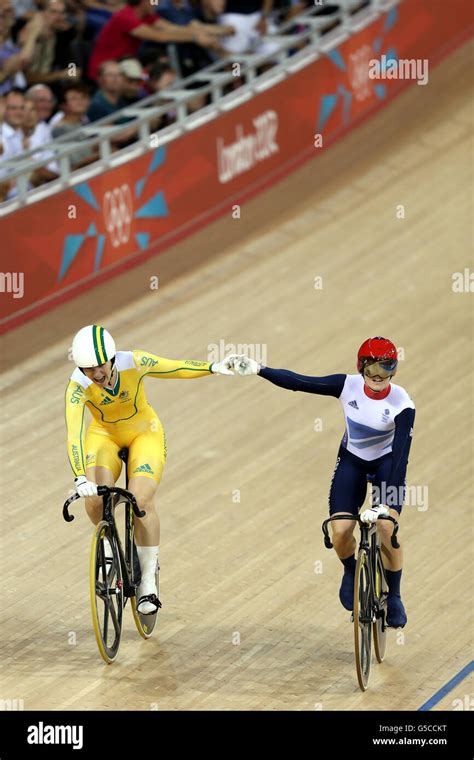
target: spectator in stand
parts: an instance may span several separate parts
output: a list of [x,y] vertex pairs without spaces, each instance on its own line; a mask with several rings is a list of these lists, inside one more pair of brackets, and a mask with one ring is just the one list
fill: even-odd
[[126,107],[127,103],[122,96],[123,86],[123,77],[117,62],[113,61],[104,61],[99,68],[98,82],[99,88],[92,98],[87,115],[90,121],[94,121],[110,115],[123,108]]
[[[4,98],[4,111],[2,120],[0,124],[0,162],[8,160],[20,155],[23,151],[23,137],[21,127],[23,122],[25,106],[23,93],[17,89],[12,89]],[[0,202],[2,202],[10,197],[15,187],[16,182],[8,179],[8,170],[0,169]]]
[[226,0],[196,0],[195,14],[195,18],[203,23],[212,24],[217,24],[220,16],[224,13],[226,5]]
[[32,58],[37,38],[41,31],[41,26],[39,22],[32,23],[21,47],[13,43],[11,36],[11,32],[14,20],[13,10],[11,0],[0,0],[0,95],[5,95],[14,87],[22,88],[27,85],[23,72]]
[[55,53],[53,63],[53,70],[65,69],[72,63],[79,67],[82,73],[84,60],[82,49],[83,44],[82,39],[86,18],[82,0],[63,0],[65,7],[65,12],[62,16],[62,20],[58,22],[58,28],[56,32],[56,42]]
[[[148,79],[146,84],[148,96],[156,93],[160,93],[172,86],[178,76],[169,63],[157,61],[152,65],[148,66]],[[176,121],[176,106],[174,101],[170,101],[170,108],[166,114],[159,118],[152,124],[151,131],[156,131],[170,125]],[[160,105],[164,105],[163,101]]]
[[16,19],[29,20],[33,17],[34,13],[38,10],[38,3],[34,2],[34,0],[15,0],[15,15]]
[[[41,148],[51,140],[51,132],[49,127],[44,121],[40,121],[34,104],[31,99],[26,98],[24,115],[22,124],[23,142],[23,148],[25,151],[38,148]],[[52,160],[46,166],[36,168],[30,176],[29,180],[32,187],[36,187],[57,178],[59,171],[56,161]],[[32,160],[54,158],[53,152],[39,150],[33,154]]]
[[23,94],[20,90],[12,89],[5,97],[5,107],[4,116],[0,126],[0,160],[7,160],[15,157],[23,153],[23,136],[21,128],[23,123],[25,108],[25,99]]
[[[233,35],[234,29],[231,25],[223,26],[218,23],[218,14],[210,15],[205,19],[199,7],[193,7],[188,0],[164,0],[164,4],[160,4],[160,16],[166,20],[182,26],[190,25],[214,38],[214,43],[204,48],[192,43],[178,45],[177,49],[182,76],[186,77],[212,63],[223,50],[219,42],[219,38]],[[214,1],[214,5],[219,6],[219,14],[223,10],[226,0]]]
[[26,99],[32,102],[35,106],[39,121],[47,125],[51,130],[55,123],[63,118],[63,114],[59,111],[53,115],[57,100],[53,92],[49,86],[41,84],[37,84],[29,88],[25,95]]
[[268,54],[277,49],[275,44],[261,39],[262,35],[275,32],[276,28],[270,16],[273,6],[273,0],[227,0],[225,11],[220,17],[220,23],[224,25],[230,25],[236,29],[234,36],[223,39],[222,45],[227,52],[236,54],[247,53]]
[[[21,92],[13,90],[6,97],[6,107],[5,120],[0,127],[0,158],[7,159],[14,158],[21,155],[24,151],[41,147],[51,140],[48,126],[43,122],[39,122],[35,107],[31,100],[26,100]],[[31,189],[58,177],[58,165],[52,160],[47,166],[35,168],[29,176],[28,189]],[[5,172],[0,171],[0,201],[13,198],[17,195],[16,180],[8,181],[8,168]],[[33,154],[32,160],[54,158],[52,153],[39,150]]]
[[162,62],[157,62],[149,67],[147,87],[147,94],[149,95],[157,93],[167,89],[176,81],[177,76],[170,64]]
[[40,119],[33,99],[25,94],[25,106],[23,119],[21,127],[23,134],[23,147],[25,151],[31,148],[37,148],[51,141],[51,128],[45,121]]
[[69,26],[66,17],[66,4],[61,0],[48,0],[45,10],[38,12],[19,34],[20,41],[27,35],[31,26],[36,23],[41,23],[41,31],[37,38],[33,55],[26,72],[28,84],[44,83],[49,84],[54,88],[59,83],[81,78],[81,69],[69,65],[74,62],[69,50],[68,44],[77,32]]
[[[4,97],[5,109],[0,127],[0,161],[16,158],[31,147],[39,147],[49,140],[49,131],[43,127],[37,128],[38,121],[32,102],[28,103],[20,90],[13,89]],[[8,169],[0,172],[0,202],[16,196],[16,182],[8,180]],[[41,168],[33,171],[30,177],[29,187],[33,187],[57,176],[54,171],[56,167],[51,163],[47,168]],[[34,153],[35,158],[44,157]]]
[[282,9],[286,11],[285,20],[289,20],[304,11],[307,7],[312,6],[314,7],[312,0],[286,0],[286,3],[282,4],[287,7]]
[[124,5],[124,0],[83,0],[83,4],[86,10],[86,35],[88,39],[95,39],[102,29],[104,25],[108,22],[115,11],[120,9]]
[[[99,68],[99,88],[93,96],[87,115],[91,122],[111,115],[125,107],[129,104],[123,96],[124,84],[124,78],[116,61],[104,61]],[[135,127],[129,127],[112,139],[113,150],[119,149],[135,141],[139,130]],[[132,118],[123,116],[112,122],[116,124],[126,124]]]
[[97,77],[100,64],[105,60],[116,60],[127,57],[136,57],[143,41],[149,41],[157,43],[180,42],[195,42],[204,47],[212,47],[215,43],[215,38],[194,21],[184,27],[167,22],[155,13],[150,13],[151,6],[149,0],[126,0],[126,5],[114,13],[99,35],[89,63],[89,77],[95,81]]
[[125,105],[131,105],[146,97],[147,93],[145,86],[147,75],[141,64],[137,59],[130,58],[120,61],[119,68],[123,78],[122,98],[125,102]]
[[[89,92],[86,86],[80,83],[72,83],[65,86],[62,93],[59,104],[64,115],[62,120],[57,123],[53,128],[52,133],[53,138],[59,137],[63,135],[75,132],[88,120],[86,115],[90,104],[90,99]],[[99,150],[98,146],[85,146],[82,148],[78,148],[71,158],[71,165],[72,169],[76,169],[96,161],[99,156]]]
[[45,0],[14,0],[14,13],[15,19],[12,31],[12,37],[16,42],[18,34],[28,21],[31,20],[37,11],[44,9]]

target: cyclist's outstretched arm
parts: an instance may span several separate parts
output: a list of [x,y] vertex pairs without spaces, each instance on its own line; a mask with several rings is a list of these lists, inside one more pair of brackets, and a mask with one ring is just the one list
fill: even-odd
[[164,379],[190,379],[207,376],[214,374],[234,374],[231,370],[231,363],[225,359],[221,362],[214,362],[191,360],[175,360],[162,357],[140,350],[134,350],[133,354],[135,365],[141,375]]
[[343,374],[336,374],[319,377],[303,375],[286,369],[275,369],[258,364],[254,359],[244,355],[233,355],[229,357],[233,367],[234,371],[243,376],[257,374],[275,384],[286,389],[324,395],[339,398],[343,390],[347,375]]
[[300,391],[339,398],[342,392],[346,378],[346,374],[336,374],[318,377],[302,375],[286,369],[275,369],[268,367],[260,367],[258,374],[262,377],[279,386],[294,391]]

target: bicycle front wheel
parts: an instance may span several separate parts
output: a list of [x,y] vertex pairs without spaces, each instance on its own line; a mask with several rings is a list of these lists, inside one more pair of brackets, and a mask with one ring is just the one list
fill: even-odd
[[380,550],[378,547],[377,550],[375,580],[375,591],[378,609],[376,619],[373,625],[374,647],[377,660],[380,664],[385,657],[387,633],[386,625],[388,586]]
[[354,596],[353,614],[355,655],[357,675],[360,688],[363,692],[367,689],[370,673],[372,649],[372,616],[370,606],[370,584],[369,557],[366,551],[360,550],[358,556],[355,573]]
[[[110,664],[117,658],[122,632],[123,598],[123,585],[120,561],[116,543],[109,524],[105,521],[101,521],[97,526],[93,537],[90,558],[90,596],[93,627],[100,654],[106,663]],[[105,541],[106,537],[112,549],[113,557],[107,557],[105,549]]]

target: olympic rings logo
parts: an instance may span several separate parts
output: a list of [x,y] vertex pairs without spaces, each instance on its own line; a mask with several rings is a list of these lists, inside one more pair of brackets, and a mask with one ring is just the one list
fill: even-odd
[[130,226],[133,216],[133,203],[130,189],[127,183],[123,185],[105,193],[103,200],[103,212],[105,225],[111,239],[113,247],[117,247],[128,242],[130,235]]
[[371,49],[369,45],[364,45],[353,53],[349,54],[349,62],[348,71],[350,83],[354,91],[356,101],[362,101],[366,99],[370,96],[371,92],[369,76],[369,64],[371,57]]

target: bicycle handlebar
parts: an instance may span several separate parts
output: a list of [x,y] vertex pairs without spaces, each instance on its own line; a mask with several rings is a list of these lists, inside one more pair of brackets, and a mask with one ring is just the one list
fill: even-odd
[[[335,520],[354,520],[360,524],[367,525],[367,523],[363,523],[359,516],[347,515],[334,515],[323,522],[322,528],[324,536],[324,542],[326,547],[330,549],[333,545],[329,536],[328,523]],[[391,538],[392,547],[396,549],[400,547],[400,545],[397,540],[397,535],[399,527],[399,524],[393,517],[385,515],[381,515],[376,519],[381,520],[387,520],[392,522],[394,526]]]
[[[124,497],[132,506],[133,511],[136,516],[141,518],[146,515],[146,511],[139,509],[135,498],[132,493],[124,489],[118,487],[98,486],[97,492],[99,496],[106,496],[110,494],[116,494]],[[82,498],[76,493],[67,499],[63,506],[63,517],[66,522],[71,522],[75,519],[74,515],[69,514],[69,508],[70,504],[79,498]]]

